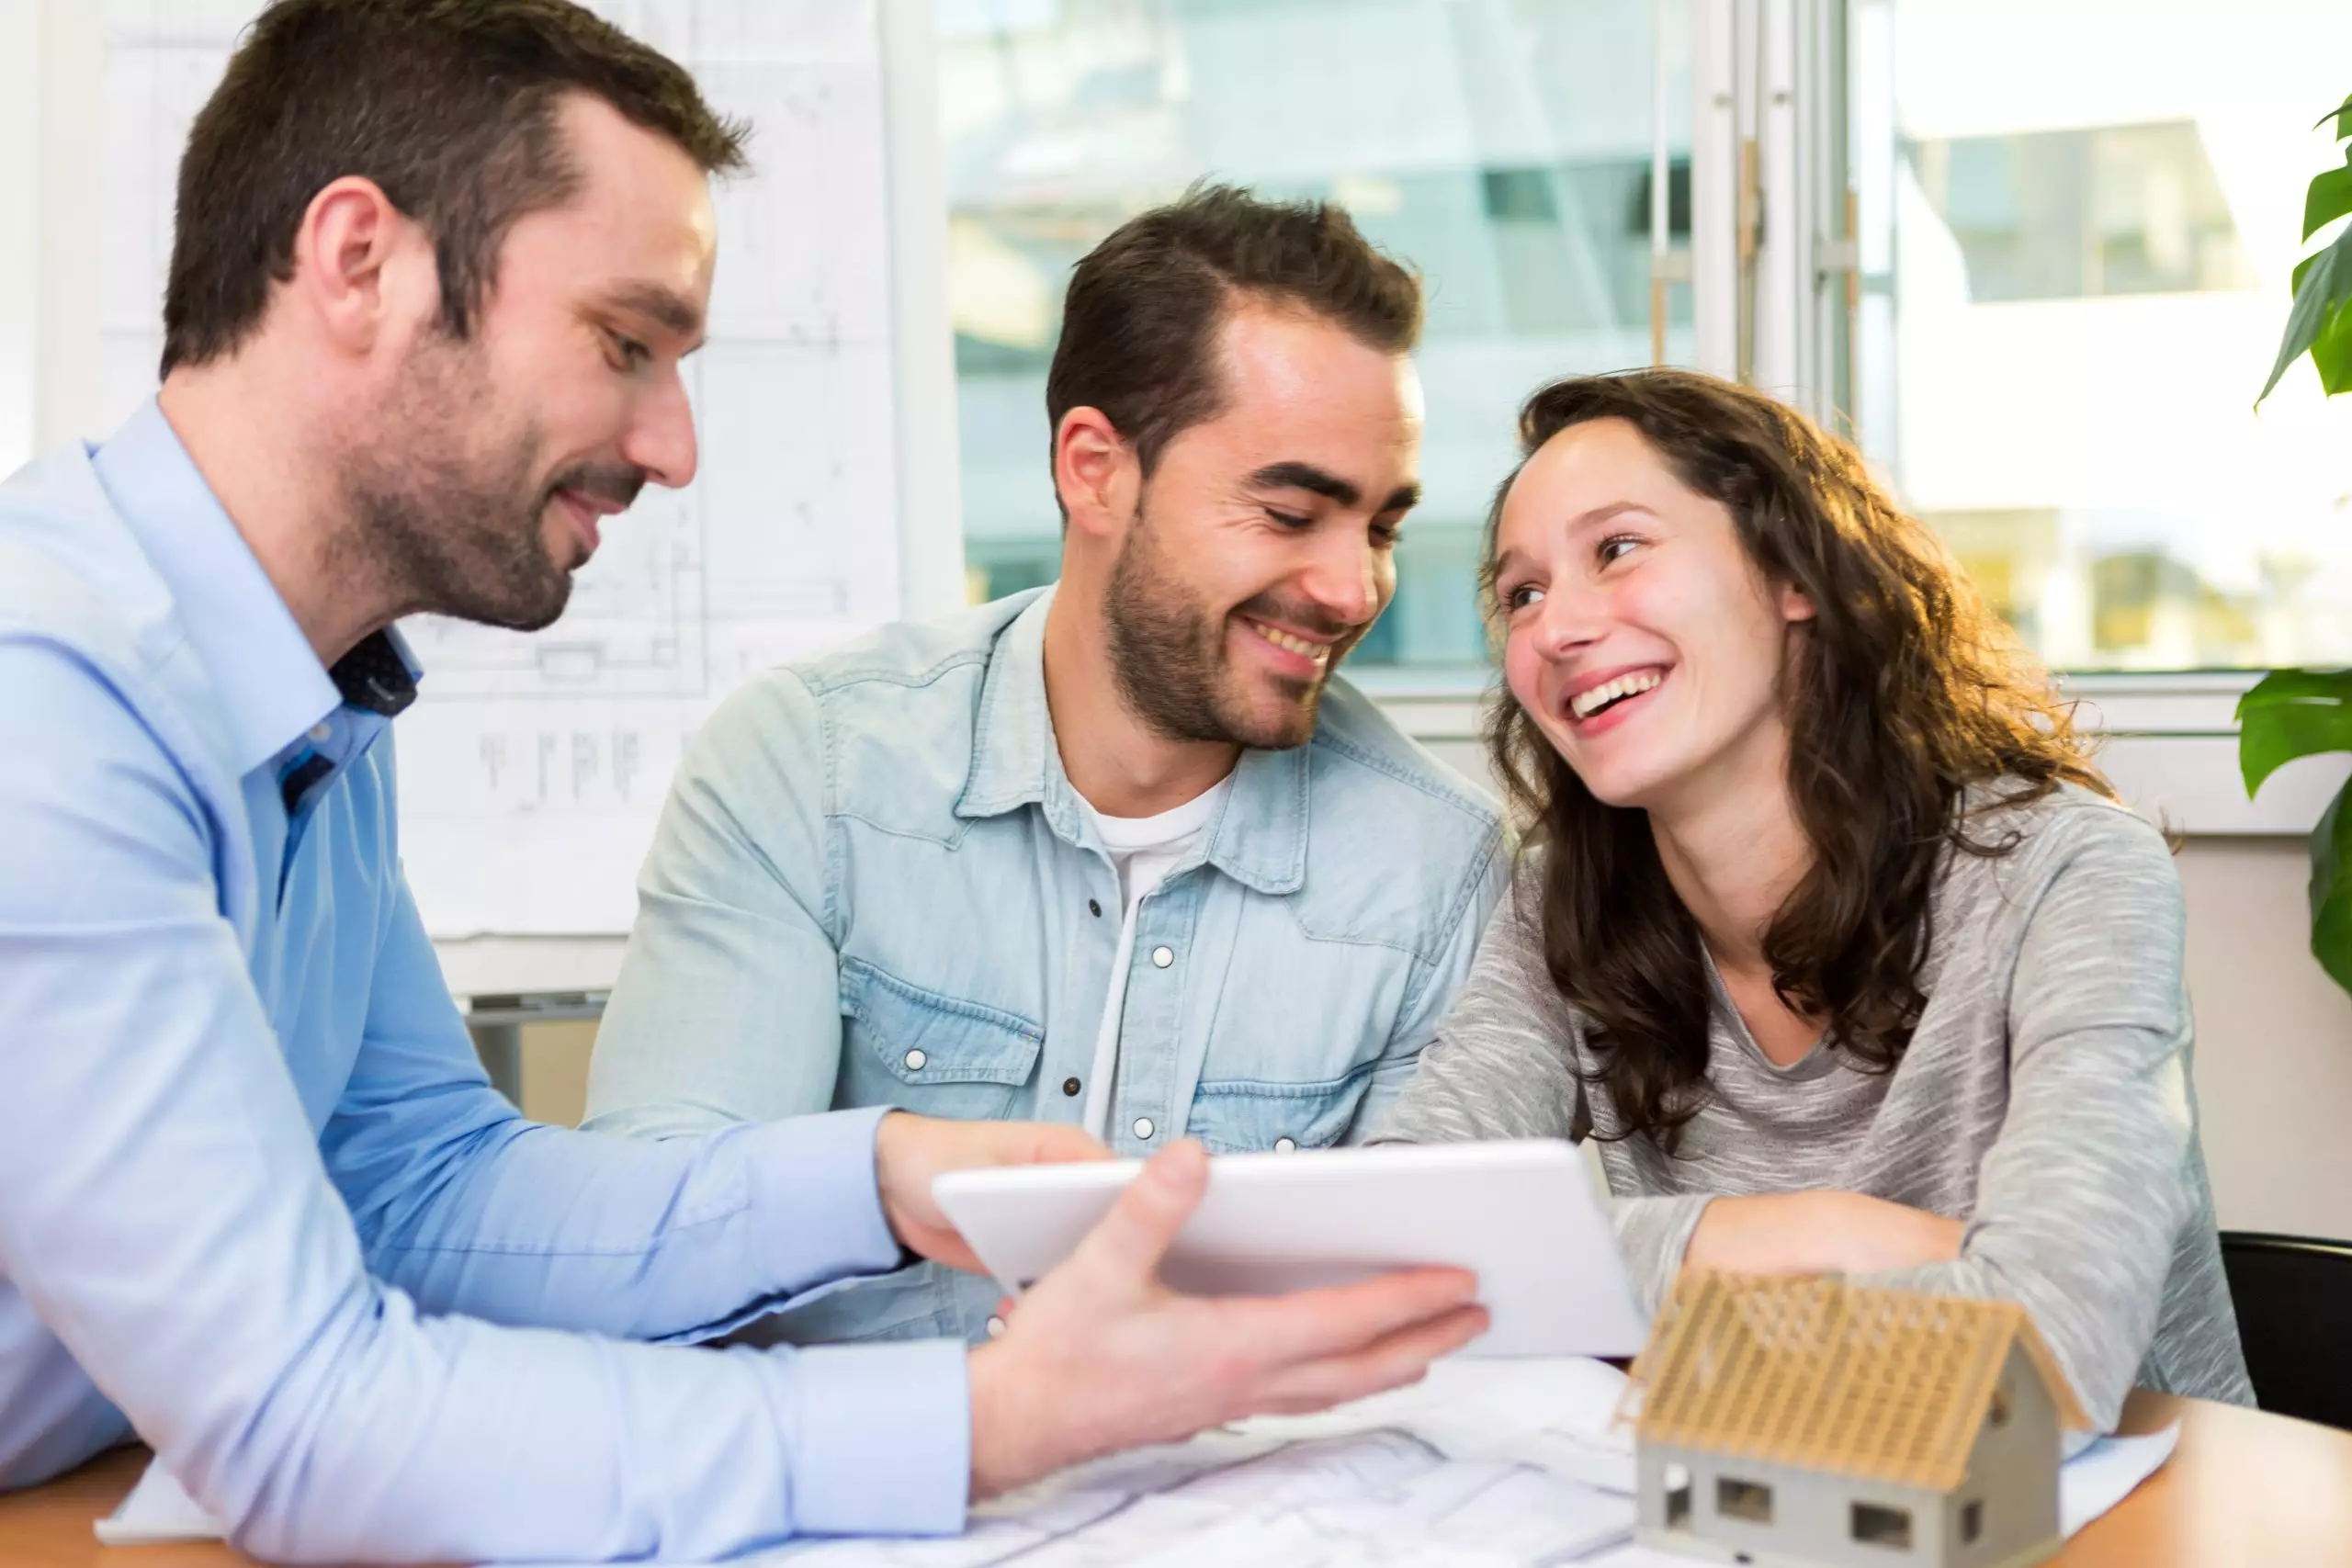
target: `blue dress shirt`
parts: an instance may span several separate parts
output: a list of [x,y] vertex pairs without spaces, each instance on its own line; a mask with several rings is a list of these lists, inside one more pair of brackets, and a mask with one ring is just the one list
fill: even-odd
[[831,1281],[898,1265],[873,1176],[874,1112],[835,1114],[649,1144],[530,1124],[487,1085],[400,873],[390,713],[403,704],[412,672],[395,638],[373,638],[329,673],[153,403],[101,449],[69,448],[0,487],[0,1488],[40,1482],[137,1432],[248,1551],[280,1560],[706,1557],[805,1533],[952,1531],[962,1525],[970,1456],[965,1350],[956,1344],[725,1352],[623,1342],[706,1337]]

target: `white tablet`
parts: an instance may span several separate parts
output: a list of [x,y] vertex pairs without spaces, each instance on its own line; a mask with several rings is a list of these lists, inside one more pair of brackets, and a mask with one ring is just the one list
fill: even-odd
[[[1355,1280],[1406,1266],[1451,1264],[1475,1271],[1492,1326],[1463,1353],[1487,1356],[1630,1356],[1640,1351],[1646,1331],[1591,1172],[1575,1147],[1563,1140],[1532,1140],[1216,1156],[1206,1195],[1180,1235],[1161,1271],[1170,1287],[1193,1293],[1264,1295]],[[938,1177],[934,1196],[1000,1285],[1014,1295],[1067,1257],[1142,1167],[1139,1160],[977,1168]]]

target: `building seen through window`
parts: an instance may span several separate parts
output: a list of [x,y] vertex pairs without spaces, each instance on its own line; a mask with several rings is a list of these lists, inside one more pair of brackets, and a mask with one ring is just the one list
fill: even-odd
[[1857,398],[1865,448],[1909,506],[1938,528],[1999,612],[2052,664],[2077,670],[2166,670],[2352,661],[2352,398],[2327,405],[2307,364],[2297,367],[2258,413],[2253,408],[2287,317],[2306,181],[2337,155],[2311,123],[2352,90],[2352,10],[2336,0],[2242,0],[2227,7],[2098,0],[1856,0],[1851,75],[1857,125],[1892,125],[1893,146],[1856,145],[1858,168],[1880,161],[1890,243],[1868,279]]

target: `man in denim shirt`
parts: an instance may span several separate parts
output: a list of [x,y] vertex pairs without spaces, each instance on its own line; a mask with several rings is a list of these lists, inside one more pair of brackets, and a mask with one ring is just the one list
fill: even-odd
[[[1418,496],[1420,393],[1408,357],[1421,318],[1418,280],[1365,242],[1340,210],[1208,187],[1121,227],[1075,269],[1047,389],[1053,479],[1067,528],[1061,582],[928,625],[902,625],[755,680],[725,705],[688,750],[640,881],[640,916],[596,1046],[588,1125],[657,1138],[840,1108],[891,1104],[939,1116],[1076,1122],[1129,1156],[1191,1135],[1216,1152],[1317,1148],[1363,1137],[1402,1086],[1464,976],[1499,886],[1498,814],[1486,797],[1419,749],[1334,671],[1394,596],[1396,534]],[[773,1326],[790,1340],[983,1334],[999,1328],[988,1283],[924,1265],[794,1310]]]

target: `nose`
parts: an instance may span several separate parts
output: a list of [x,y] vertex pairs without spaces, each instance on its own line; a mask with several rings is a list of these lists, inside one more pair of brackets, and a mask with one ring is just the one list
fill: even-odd
[[692,410],[678,367],[673,363],[657,381],[639,395],[622,450],[623,457],[644,471],[652,482],[673,489],[683,488],[691,481],[697,468],[698,453]]
[[1548,660],[1566,659],[1600,639],[1605,628],[1605,595],[1573,579],[1550,584],[1537,610],[1532,633],[1537,651]]
[[1374,547],[1368,536],[1345,528],[1332,528],[1318,541],[1303,585],[1307,596],[1335,623],[1351,628],[1370,623],[1385,605],[1394,584],[1394,559],[1389,551]]

